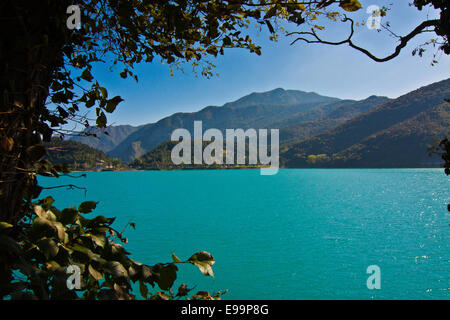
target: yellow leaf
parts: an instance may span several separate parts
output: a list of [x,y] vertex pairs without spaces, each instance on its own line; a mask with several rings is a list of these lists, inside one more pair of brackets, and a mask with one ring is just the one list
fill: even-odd
[[12,149],[14,145],[14,140],[12,138],[8,137],[2,137],[0,140],[0,145],[3,150],[7,152],[10,152]]
[[351,12],[356,11],[362,8],[362,6],[358,0],[348,0],[340,3],[340,7],[347,11]]

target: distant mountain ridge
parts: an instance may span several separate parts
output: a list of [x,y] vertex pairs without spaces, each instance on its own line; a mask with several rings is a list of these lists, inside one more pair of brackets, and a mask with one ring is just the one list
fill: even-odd
[[280,155],[283,165],[287,167],[395,167],[403,167],[407,166],[416,167],[437,165],[428,157],[427,147],[432,144],[433,139],[440,138],[446,135],[450,128],[449,103],[444,103],[444,99],[450,97],[450,78],[418,89],[366,112],[330,130],[303,141],[293,143],[284,147]]
[[[282,128],[292,123],[302,123],[308,121],[325,120],[328,114],[340,108],[350,108],[349,104],[356,104],[354,100],[341,100],[337,98],[322,96],[318,94],[292,90],[277,89],[264,93],[254,93],[220,107],[212,106],[204,108],[197,112],[187,113],[176,113],[153,124],[145,125],[131,134],[114,149],[107,153],[111,156],[128,162],[140,157],[163,142],[169,140],[172,132],[178,128],[184,128],[192,132],[194,120],[201,120],[203,124],[203,129],[214,128],[221,130],[229,128],[240,128],[244,129],[253,128]],[[380,98],[384,101],[371,101],[365,107],[370,109],[380,103],[385,102],[387,98]],[[319,126],[314,134],[330,128],[334,123]],[[335,125],[350,118],[343,116]],[[356,114],[361,111],[354,111],[352,115]],[[301,138],[310,137],[304,134]]]
[[281,106],[286,106],[299,104],[316,103],[330,102],[330,100],[340,100],[335,98],[326,97],[313,92],[305,92],[298,90],[287,90],[280,88],[278,88],[267,92],[256,92],[245,96],[235,101],[224,104],[223,107],[239,108],[243,108],[251,106],[267,105],[271,105],[275,104]]
[[443,137],[448,133],[450,126],[450,104],[442,104],[438,106],[432,107],[421,113],[407,120],[390,127],[366,138],[359,143],[352,146],[338,153],[338,157],[346,160],[342,164],[347,167],[438,167],[442,162],[440,158],[434,157],[430,157],[427,152],[428,148],[436,138]]
[[[167,143],[174,129],[185,128],[192,133],[194,120],[202,120],[203,131],[209,128],[224,130],[228,128],[280,128],[280,157],[281,165],[287,167],[403,167],[438,166],[437,162],[428,157],[427,148],[435,138],[442,138],[450,129],[448,104],[443,102],[445,98],[450,98],[450,78],[415,90],[396,99],[390,99],[386,97],[372,96],[362,100],[344,100],[320,95],[316,93],[291,90],[277,89],[266,92],[253,93],[221,106],[208,106],[196,112],[186,113],[176,113],[156,122],[138,127],[126,126],[113,126],[108,128],[109,136],[100,133],[100,138],[84,137],[89,145],[104,151],[112,158],[118,158],[127,163],[140,158],[150,166],[154,166],[153,159],[167,159]],[[158,167],[167,165],[163,161],[158,160]],[[158,154],[164,150],[164,156]],[[151,155],[145,155],[153,150]]]
[[[335,102],[340,99],[299,91],[277,89],[264,93],[251,94],[221,107],[215,106],[209,106],[196,112],[186,113],[176,113],[153,124],[145,125],[131,134],[114,149],[107,153],[113,158],[117,157],[124,161],[130,161],[143,155],[165,141],[170,140],[171,133],[178,128],[184,128],[192,132],[194,121],[199,120],[203,122],[203,129],[214,128],[221,130],[229,128],[273,128],[274,123],[286,121],[291,118],[319,107],[325,104]],[[305,97],[305,102],[300,101],[301,97]],[[317,119],[320,115],[312,118]]]
[[[107,153],[112,150],[125,139],[131,134],[141,127],[130,126],[132,125],[118,125],[116,126],[110,126],[105,129],[101,129],[96,127],[90,127],[84,130],[85,134],[86,132],[92,135],[87,135],[74,136],[69,139],[71,140],[82,143],[89,146]],[[107,134],[104,133],[106,130]],[[94,136],[91,134],[96,134]]]
[[[293,118],[281,125],[280,134],[280,143],[286,143],[301,140],[314,136],[329,129],[333,128],[358,115],[380,105],[381,105],[391,100],[386,97],[371,96],[371,97],[360,101],[350,100],[343,100],[317,108],[310,112],[303,114],[303,118]],[[309,115],[313,112],[323,112],[322,116],[316,120]]]

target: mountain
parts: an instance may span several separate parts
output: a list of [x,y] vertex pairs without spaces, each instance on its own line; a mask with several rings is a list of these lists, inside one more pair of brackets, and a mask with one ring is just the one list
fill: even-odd
[[67,164],[71,170],[88,170],[102,168],[110,162],[110,158],[103,152],[82,143],[70,140],[61,140],[57,138],[53,138],[51,142],[46,144],[47,150],[47,156],[50,162],[54,164]]
[[[193,133],[193,121],[202,120],[203,130],[210,128],[215,128],[222,130],[229,128],[240,128],[244,129],[253,128],[277,128],[293,118],[301,118],[304,113],[312,113],[327,104],[340,100],[336,98],[321,96],[317,94],[291,90],[276,89],[265,93],[254,93],[233,102],[220,107],[216,106],[209,106],[197,112],[187,113],[176,113],[153,124],[144,125],[130,135],[115,148],[107,153],[112,157],[117,157],[124,161],[130,161],[143,155],[165,141],[169,140],[173,131],[178,128],[184,128]],[[323,115],[322,111],[311,115],[308,119],[318,119]],[[333,107],[330,111],[336,109]]]
[[438,138],[443,138],[447,133],[450,127],[450,105],[449,103],[433,107],[405,121],[370,136],[359,143],[338,153],[337,157],[344,159],[343,165],[350,167],[431,167],[439,166],[443,161],[438,158],[433,158],[428,155],[428,147],[433,144],[434,140]]
[[[386,97],[371,96],[371,97],[360,101],[350,100],[343,100],[317,108],[312,111],[303,114],[302,117],[294,117],[289,120],[289,124],[285,126],[281,125],[280,134],[280,143],[286,143],[305,139],[311,137],[335,127],[356,116],[366,111],[390,101],[390,99]],[[310,115],[314,112],[318,112],[321,111],[323,113],[318,120],[310,120],[315,118]]]
[[[263,93],[254,93],[222,106],[209,106],[197,112],[187,113],[176,113],[157,122],[138,127],[124,126],[109,127],[110,136],[100,134],[93,128],[88,128],[101,137],[78,137],[74,139],[85,139],[90,145],[107,151],[108,155],[131,163],[129,166],[140,169],[174,169],[170,160],[170,151],[176,142],[169,142],[171,133],[178,128],[185,128],[192,133],[194,120],[202,120],[204,131],[209,128],[216,128],[223,131],[228,128],[280,128],[280,165],[286,167],[438,167],[442,160],[428,157],[428,148],[434,141],[447,135],[450,127],[450,105],[443,100],[450,97],[450,78],[418,89],[393,100],[386,97],[372,96],[360,101],[352,100],[343,100],[300,91],[277,89]],[[102,159],[107,156],[79,146],[71,146],[69,153],[75,153],[75,158],[68,161],[90,163],[84,166],[92,166],[92,159]],[[200,165],[186,165],[184,169],[204,167]],[[88,159],[83,159],[83,152],[87,154]]]
[[[95,136],[91,135],[74,136],[68,139],[79,142],[87,145],[107,153],[115,148],[119,144],[124,140],[131,134],[140,128],[128,125],[120,125],[116,126],[109,126],[105,129],[101,129],[96,127],[90,127],[85,129],[83,133],[95,134]],[[106,130],[107,134],[104,134]]]
[[427,147],[433,143],[433,139],[445,136],[450,128],[449,109],[448,103],[443,103],[444,99],[450,97],[450,78],[421,88],[379,106],[351,119],[332,129],[308,139],[283,146],[280,153],[281,163],[287,167],[411,167],[436,166],[435,162],[428,157]]
[[[390,100],[390,98],[373,96],[361,101],[349,100],[340,100],[335,102],[321,103],[312,108],[302,108],[307,110],[295,113],[289,118],[284,118],[272,124],[272,126],[281,126],[292,122],[296,123],[280,129],[280,142],[288,140],[288,136],[296,139],[310,136],[335,126],[347,120],[353,116],[382,104]],[[190,169],[194,168],[198,169],[205,168],[236,168],[236,166],[216,165],[212,166],[200,165],[184,165],[174,166],[171,160],[171,150],[178,142],[165,141],[150,151],[132,161],[131,167],[142,169]],[[255,106],[249,106],[244,109],[255,112]],[[256,107],[256,111],[261,111],[262,107]],[[204,142],[203,148],[209,143]],[[241,106],[240,109],[245,108]],[[219,123],[218,126],[223,125]]]
[[[251,106],[268,105],[276,105],[285,106],[302,104],[313,103],[321,103],[330,101],[330,97],[325,97],[313,92],[305,92],[297,90],[285,90],[281,88],[278,88],[271,91],[258,93],[252,93],[237,100],[236,101],[224,104],[223,107],[239,108],[243,108]],[[338,100],[337,98],[331,98],[334,100]]]

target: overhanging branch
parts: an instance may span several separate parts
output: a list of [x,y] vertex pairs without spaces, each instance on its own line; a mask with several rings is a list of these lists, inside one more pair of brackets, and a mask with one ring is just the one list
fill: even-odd
[[[344,40],[338,42],[334,42],[328,41],[321,39],[313,28],[312,28],[310,32],[291,32],[287,34],[288,36],[293,35],[301,35],[290,43],[292,45],[298,41],[303,41],[307,43],[317,43],[331,45],[340,45],[347,44],[354,49],[361,52],[373,60],[377,62],[385,62],[391,60],[399,55],[402,49],[407,45],[410,40],[419,34],[430,30],[424,30],[430,27],[435,27],[439,24],[440,20],[428,20],[423,22],[419,25],[407,35],[403,37],[399,37],[400,42],[395,49],[393,53],[383,58],[379,58],[366,49],[354,44],[352,40],[354,33],[354,21],[347,17],[342,18],[342,22],[350,21],[350,35]],[[309,36],[313,38],[307,38],[306,36]]]

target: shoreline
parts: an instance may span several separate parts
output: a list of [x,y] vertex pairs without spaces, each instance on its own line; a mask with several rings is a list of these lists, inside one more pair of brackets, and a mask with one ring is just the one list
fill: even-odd
[[[390,170],[388,169],[397,170],[408,170],[417,169],[428,170],[432,169],[437,170],[444,170],[444,167],[329,167],[325,168],[303,167],[294,168],[288,167],[280,167],[279,170]],[[197,171],[220,170],[249,170],[262,169],[262,167],[247,167],[243,168],[193,168],[171,169],[136,169],[132,168],[115,170],[78,170],[70,171],[70,173],[75,173],[98,172],[119,172],[124,171],[128,172],[135,171]]]

